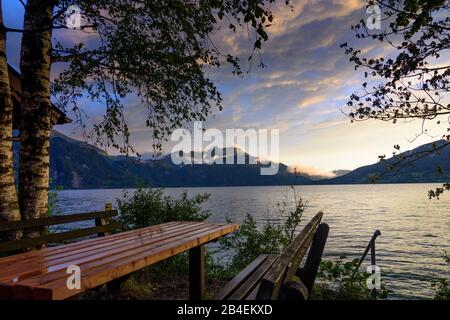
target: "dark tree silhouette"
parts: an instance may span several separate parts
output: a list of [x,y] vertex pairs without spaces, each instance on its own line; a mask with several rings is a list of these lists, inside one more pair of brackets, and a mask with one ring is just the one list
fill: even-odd
[[[422,131],[417,135],[428,134],[424,122],[432,120],[443,126],[442,139],[446,142],[433,144],[431,149],[416,154],[398,155],[394,151],[394,159],[389,163],[388,170],[406,163],[413,165],[416,160],[443,149],[450,144],[449,122],[442,120],[450,114],[450,63],[449,59],[450,39],[450,3],[446,0],[367,0],[367,6],[377,5],[381,12],[381,30],[371,30],[366,20],[362,20],[352,27],[357,39],[372,39],[393,48],[395,53],[393,58],[377,57],[368,57],[359,49],[351,47],[345,42],[342,46],[356,69],[363,69],[366,80],[362,85],[361,90],[352,94],[347,104],[347,112],[353,121],[363,121],[369,119],[397,122],[398,119],[421,119],[423,122]],[[430,197],[438,196],[445,190],[450,188],[450,183],[445,183],[443,187],[429,192]],[[395,150],[400,150],[400,145],[394,145]],[[379,158],[384,161],[384,155]]]

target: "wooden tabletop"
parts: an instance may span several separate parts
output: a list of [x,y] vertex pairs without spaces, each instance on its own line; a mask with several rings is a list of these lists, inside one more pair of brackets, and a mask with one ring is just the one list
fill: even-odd
[[[171,222],[163,224],[81,241],[69,244],[32,251],[16,255],[0,258],[0,298],[27,299],[65,299],[118,278],[175,255],[217,239],[238,229],[238,224],[215,224],[203,222]],[[67,280],[70,275],[66,271],[70,265],[79,266],[81,271],[81,289],[68,289]]]

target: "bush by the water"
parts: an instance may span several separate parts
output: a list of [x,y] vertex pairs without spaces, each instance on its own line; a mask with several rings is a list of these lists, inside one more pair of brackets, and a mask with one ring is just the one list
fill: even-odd
[[390,291],[381,283],[381,288],[374,292],[374,295],[368,288],[367,281],[371,274],[357,269],[358,259],[347,261],[345,256],[341,256],[340,258],[333,261],[329,260],[321,260],[319,271],[317,275],[317,280],[312,293],[312,299],[323,300],[364,300],[378,298],[386,299]]
[[[450,300],[450,283],[448,279],[444,278],[440,278],[432,280],[431,285],[434,292],[434,299],[437,300]],[[445,263],[446,263],[450,266],[450,258],[447,252],[445,250],[442,257],[444,259]]]
[[[150,226],[172,221],[204,221],[210,216],[209,212],[202,209],[201,205],[210,198],[210,194],[198,194],[190,198],[184,191],[178,199],[164,195],[164,189],[149,189],[139,188],[132,194],[125,191],[122,199],[117,199],[120,223],[121,221],[124,230],[130,230]],[[142,271],[154,274],[187,274],[188,270],[188,257],[187,253],[183,253],[146,268]],[[208,253],[206,258],[208,265],[212,261]],[[214,267],[207,270],[217,270]]]
[[123,199],[118,199],[117,202],[120,215],[120,219],[123,225],[124,229],[128,230],[145,227],[172,221],[205,221],[210,215],[210,213],[202,209],[201,205],[210,198],[210,194],[198,194],[191,198],[188,197],[187,192],[183,192],[178,200],[170,196],[164,196],[164,189],[148,189],[140,188],[131,195],[125,190]]

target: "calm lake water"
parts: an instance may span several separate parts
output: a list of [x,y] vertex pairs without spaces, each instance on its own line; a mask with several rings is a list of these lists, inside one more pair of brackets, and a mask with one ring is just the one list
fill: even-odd
[[[427,191],[438,185],[426,184],[393,184],[389,185],[344,185],[322,186],[295,186],[296,193],[309,203],[301,227],[319,210],[325,212],[324,221],[330,225],[330,234],[325,251],[326,258],[334,258],[345,255],[351,258],[360,257],[376,228],[383,234],[377,239],[377,261],[382,273],[382,279],[389,289],[393,290],[392,298],[430,298],[432,294],[430,283],[430,278],[443,277],[449,278],[449,266],[445,264],[441,256],[444,250],[450,251],[450,194],[446,194],[439,200],[428,200]],[[211,198],[203,207],[213,213],[209,221],[222,223],[227,218],[237,222],[241,222],[246,213],[251,213],[260,224],[280,218],[276,204],[284,201],[294,204],[293,189],[285,186],[265,187],[174,188],[165,189],[166,194],[176,196],[186,189],[191,196],[198,193],[211,193]],[[123,190],[101,189],[97,190],[68,190],[58,191],[59,209],[62,214],[101,210],[106,202],[116,203],[116,199],[122,197]]]

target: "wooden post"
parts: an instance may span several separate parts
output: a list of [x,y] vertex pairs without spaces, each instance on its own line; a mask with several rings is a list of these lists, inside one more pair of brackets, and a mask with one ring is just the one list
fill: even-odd
[[126,275],[108,282],[107,284],[106,282],[106,288],[107,294],[111,296],[111,297],[108,298],[118,298],[116,297],[120,294],[121,288],[123,283],[128,280],[131,276],[131,274],[127,274],[129,275]]
[[[126,281],[129,277],[129,275],[116,279],[115,279],[107,283],[106,286],[107,293],[108,295],[117,296],[120,292],[122,283]],[[111,221],[111,219],[106,217],[104,218],[99,218],[95,219],[96,226],[105,225],[109,224]],[[109,211],[113,210],[112,204],[110,203],[106,203],[105,206],[105,211]],[[98,234],[98,238],[110,234],[110,232],[103,232]]]
[[[101,226],[109,224],[111,220],[109,219],[111,218],[96,218],[95,221],[95,225],[97,226]],[[113,210],[112,204],[110,203],[106,203],[105,206],[105,211],[109,211]],[[111,234],[108,232],[101,232],[103,233],[98,233],[98,237],[100,237]]]
[[189,300],[202,300],[205,295],[205,257],[204,246],[199,246],[193,248],[189,250]]

